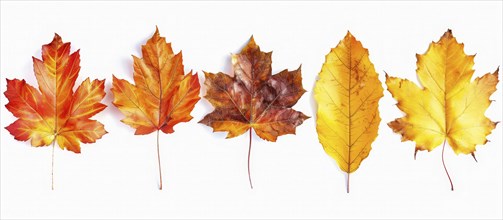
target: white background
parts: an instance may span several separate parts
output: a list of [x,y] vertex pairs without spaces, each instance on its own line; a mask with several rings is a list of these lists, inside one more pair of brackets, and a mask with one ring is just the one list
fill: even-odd
[[[446,149],[445,159],[455,185],[455,192],[451,191],[441,163],[441,147],[429,153],[419,152],[417,161],[413,159],[414,142],[401,143],[399,135],[393,133],[386,123],[402,115],[387,90],[379,104],[382,120],[378,136],[368,157],[351,177],[351,194],[345,191],[345,177],[331,157],[326,155],[318,141],[315,126],[315,105],[312,95],[313,85],[326,55],[349,30],[370,50],[370,58],[383,82],[385,70],[388,74],[415,80],[415,53],[424,53],[431,41],[437,41],[449,27],[468,53],[475,54],[475,76],[494,71],[502,62],[502,6],[501,2],[292,2],[64,2],[1,2],[1,92],[5,91],[5,78],[25,79],[32,85],[36,85],[31,56],[40,57],[40,46],[51,41],[55,31],[72,44],[72,51],[81,49],[81,69],[77,84],[87,77],[105,79],[107,95],[103,102],[110,106],[94,118],[102,122],[109,133],[94,144],[83,145],[81,155],[55,149],[55,190],[51,192],[51,147],[33,148],[26,142],[17,142],[4,128],[16,119],[3,107],[8,101],[1,95],[1,218],[502,218],[502,135],[501,123],[488,138],[491,142],[477,148],[478,164],[468,155],[455,155],[451,149]],[[213,109],[205,99],[196,104],[191,122],[177,125],[174,134],[161,136],[161,152],[164,182],[164,190],[159,192],[154,133],[135,137],[134,130],[118,121],[124,117],[111,103],[112,97],[110,91],[112,74],[132,81],[132,55],[141,56],[140,46],[153,34],[156,24],[177,52],[182,49],[186,71],[230,71],[230,54],[239,52],[252,34],[264,52],[273,50],[273,73],[286,68],[295,69],[302,63],[303,83],[307,91],[294,108],[313,117],[297,128],[297,135],[281,136],[275,144],[253,137],[252,172],[255,189],[249,189],[246,168],[248,135],[226,140],[224,133],[212,133],[210,128],[196,122]],[[494,121],[502,121],[502,88],[500,83],[491,99],[496,100],[485,114]]]

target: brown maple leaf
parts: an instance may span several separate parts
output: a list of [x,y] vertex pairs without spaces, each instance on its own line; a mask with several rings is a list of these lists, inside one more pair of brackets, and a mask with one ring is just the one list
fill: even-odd
[[232,138],[240,135],[249,130],[250,139],[248,157],[248,172],[250,185],[253,189],[250,173],[251,127],[261,139],[275,142],[278,136],[289,134],[295,134],[295,129],[309,117],[291,108],[306,91],[302,88],[301,67],[293,71],[284,70],[274,75],[271,74],[271,52],[267,53],[262,52],[252,37],[246,47],[238,54],[232,55],[232,62],[234,75],[230,76],[220,72],[216,74],[205,72],[207,91],[205,98],[215,107],[214,111],[206,115],[200,122],[213,128],[213,131],[228,131],[227,138]]

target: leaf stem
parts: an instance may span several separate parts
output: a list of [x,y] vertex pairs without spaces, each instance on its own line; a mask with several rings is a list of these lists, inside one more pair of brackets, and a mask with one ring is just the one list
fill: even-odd
[[56,139],[53,140],[52,149],[52,159],[51,174],[51,187],[53,191],[54,189],[54,151],[55,147]]
[[349,193],[350,189],[350,174],[351,173],[347,172],[347,193]]
[[250,157],[251,153],[252,139],[252,130],[250,127],[249,134],[249,141],[248,158],[248,172],[249,182],[251,189],[253,189],[252,180],[251,181],[250,166]]
[[159,185],[159,190],[162,190],[162,179],[161,164],[160,159],[159,142],[159,130],[157,130],[157,152],[158,160],[159,176],[160,180]]
[[445,148],[446,140],[444,140],[442,150],[442,161],[444,169],[450,182],[451,187],[451,191],[455,190],[454,189],[452,181],[447,169],[444,161],[444,152]]

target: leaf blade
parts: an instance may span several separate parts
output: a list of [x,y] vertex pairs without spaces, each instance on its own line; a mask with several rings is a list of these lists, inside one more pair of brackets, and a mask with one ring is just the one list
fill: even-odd
[[132,84],[125,80],[113,77],[113,85],[111,90],[114,96],[113,104],[122,112],[125,117],[121,121],[135,129],[135,135],[144,135],[160,130],[166,133],[174,133],[173,126],[181,122],[189,122],[192,118],[190,113],[199,99],[199,95],[200,87],[197,75],[188,74],[184,74],[184,70],[182,53],[174,54],[171,47],[171,43],[167,43],[164,37],[161,37],[158,28],[155,32],[142,48],[142,58],[133,56],[134,63],[133,66],[134,71],[133,76],[135,84]]
[[[295,134],[295,128],[308,118],[303,113],[290,109],[306,91],[302,87],[301,68],[294,71],[285,70],[272,76],[271,67],[271,52],[262,52],[252,36],[247,45],[237,54],[230,56],[234,75],[230,76],[223,73],[211,73],[205,72],[205,83],[207,90],[205,97],[215,108],[212,112],[208,114],[199,122],[213,128],[213,132],[227,131],[227,138],[232,138],[243,134],[250,129],[254,129],[258,136],[265,140],[275,142],[278,136],[289,134]],[[293,116],[287,121],[286,116]]]
[[[417,73],[420,83],[425,88],[412,92],[410,96],[416,96],[421,93],[420,97],[408,99],[403,94],[403,90],[397,87],[397,81],[408,81],[392,77],[387,77],[388,90],[398,102],[399,109],[407,115],[387,124],[396,132],[401,134],[403,140],[410,140],[416,142],[416,150],[426,150],[430,151],[437,147],[446,139],[456,154],[470,154],[474,152],[477,145],[486,143],[486,137],[495,128],[496,124],[486,117],[484,113],[491,103],[488,97],[495,91],[498,81],[498,70],[491,74],[489,73],[472,81],[474,59],[474,55],[465,55],[463,43],[458,43],[451,30],[447,30],[438,42],[432,42],[425,54],[417,55]],[[427,115],[436,122],[436,126],[431,123],[425,123],[420,119],[421,115]],[[421,108],[415,108],[415,106],[421,106]],[[427,103],[421,105],[419,102]],[[415,128],[423,128],[421,130]]]
[[[22,80],[7,80],[7,90],[4,94],[10,102],[5,107],[19,119],[5,128],[18,140],[25,141],[31,139],[31,146],[48,146],[61,136],[61,131],[71,132],[74,127],[83,126],[76,122],[68,124],[70,119],[79,118],[79,120],[86,120],[104,109],[107,106],[99,102],[104,98],[104,81],[94,81],[91,85],[88,78],[77,90],[74,94],[73,87],[80,70],[80,60],[79,49],[70,55],[70,42],[64,43],[59,35],[55,34],[51,43],[42,46],[42,60],[33,57],[34,73],[38,83],[40,92]],[[59,146],[63,148],[80,154],[80,140],[78,136],[67,137],[67,142]],[[91,130],[95,129],[103,134],[85,140],[89,142],[94,142],[106,133],[102,124],[87,127]],[[92,96],[85,95],[85,90],[93,92]],[[72,105],[75,100],[78,104]]]

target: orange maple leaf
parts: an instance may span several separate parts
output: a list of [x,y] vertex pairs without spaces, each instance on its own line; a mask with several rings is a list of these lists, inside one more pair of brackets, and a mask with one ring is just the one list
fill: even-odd
[[174,54],[170,43],[166,43],[165,38],[160,36],[158,28],[153,35],[142,48],[143,59],[133,56],[134,64],[134,80],[136,85],[133,85],[126,80],[118,79],[113,75],[113,87],[111,90],[114,95],[114,99],[113,103],[126,117],[120,121],[136,129],[135,135],[144,135],[157,131],[157,150],[159,167],[160,183],[159,188],[162,189],[162,180],[159,150],[159,131],[169,134],[174,132],[173,127],[180,122],[189,122],[192,118],[190,113],[199,99],[200,86],[197,73],[192,76],[192,72],[184,75],[184,67],[182,63],[182,53]]
[[5,107],[19,119],[5,128],[17,139],[15,140],[24,141],[31,139],[31,145],[36,147],[52,145],[54,158],[54,146],[57,140],[59,147],[77,153],[81,153],[80,143],[93,143],[107,133],[101,123],[90,118],[107,107],[100,102],[105,95],[104,88],[104,80],[96,80],[90,81],[88,77],[74,92],[73,88],[80,69],[80,60],[79,49],[70,55],[70,42],[64,43],[59,35],[55,34],[52,42],[42,46],[42,60],[33,57],[35,75],[39,86],[39,91],[22,80],[15,79],[11,80],[7,79],[7,89],[4,94],[9,101]]
[[215,107],[214,111],[206,115],[200,122],[213,128],[213,131],[228,131],[227,138],[232,138],[240,135],[249,130],[250,139],[248,157],[248,171],[250,186],[253,189],[250,173],[251,127],[261,139],[275,142],[278,136],[289,134],[295,134],[295,129],[309,117],[292,108],[306,91],[302,87],[301,67],[293,71],[284,70],[274,75],[271,74],[271,52],[267,53],[261,51],[252,36],[246,47],[238,54],[232,55],[232,61],[234,76],[230,76],[223,73],[214,74],[205,72],[207,91],[205,98]]

